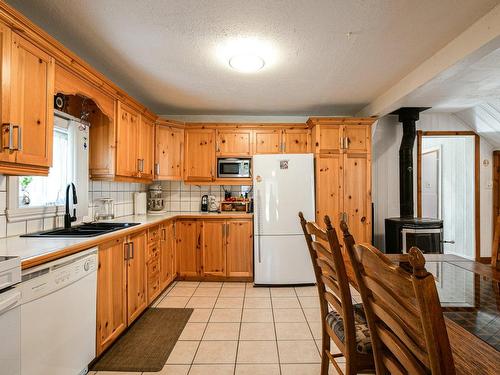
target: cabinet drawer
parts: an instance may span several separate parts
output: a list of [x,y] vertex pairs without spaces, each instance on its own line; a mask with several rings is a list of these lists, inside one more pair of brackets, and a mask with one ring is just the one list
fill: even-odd
[[156,276],[159,274],[160,266],[159,258],[151,260],[150,260],[147,265],[148,275],[148,279],[151,277]]
[[150,304],[161,292],[160,285],[160,280],[159,273],[155,273],[157,274],[150,277],[148,277],[148,298]]
[[159,258],[160,248],[160,247],[157,242],[152,244],[150,244],[147,249],[147,261],[157,258]]
[[160,228],[161,227],[157,226],[148,229],[148,243],[151,243],[156,242],[160,240]]

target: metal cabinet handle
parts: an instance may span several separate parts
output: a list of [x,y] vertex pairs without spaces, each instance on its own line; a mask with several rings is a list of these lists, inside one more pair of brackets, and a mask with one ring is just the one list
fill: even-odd
[[261,244],[260,225],[260,221],[261,219],[260,214],[260,202],[261,198],[259,189],[258,191],[257,189],[256,209],[257,215],[257,224],[258,244],[258,262],[261,263]]
[[134,249],[135,251],[134,247],[135,247],[133,242],[130,242],[131,254],[129,259],[134,259]]
[[162,229],[163,235],[163,240],[165,241],[167,240],[166,229],[164,228]]
[[125,242],[124,245],[124,260],[128,260],[129,258],[129,243]]
[[12,124],[10,123],[3,123],[2,126],[2,142],[3,144],[4,134],[3,136],[4,128],[8,126],[8,128],[4,131],[9,133],[8,138],[8,143],[7,145],[3,145],[2,143],[2,148],[5,149],[12,150],[13,137]]
[[18,125],[14,125],[13,128],[17,128],[18,130],[18,145],[17,149],[18,151],[22,151],[23,147],[22,128]]
[[160,175],[160,165],[159,163],[155,163],[155,173],[157,176]]

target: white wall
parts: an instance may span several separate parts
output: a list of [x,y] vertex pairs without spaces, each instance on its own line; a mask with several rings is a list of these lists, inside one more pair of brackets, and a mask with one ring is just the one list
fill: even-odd
[[[402,134],[402,126],[397,120],[397,116],[386,116],[378,121],[373,130],[373,153],[372,157],[373,167],[373,186],[372,190],[375,213],[374,218],[374,242],[377,247],[384,249],[384,219],[393,216],[399,216],[399,150]],[[481,136],[480,147],[480,201],[481,219],[479,228],[481,239],[481,256],[491,256],[492,226],[492,155],[493,147]],[[430,114],[421,114],[420,119],[417,123],[417,129],[426,131],[445,130],[464,130],[468,131],[472,129],[455,115],[446,113],[434,113]],[[414,158],[415,176],[414,181],[415,205],[416,209],[416,144],[415,142]],[[483,165],[484,160],[490,161],[487,166]]]

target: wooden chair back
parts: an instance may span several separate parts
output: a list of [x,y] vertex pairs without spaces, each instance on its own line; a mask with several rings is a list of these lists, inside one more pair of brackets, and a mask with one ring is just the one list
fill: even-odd
[[340,223],[340,228],[343,233],[343,237],[344,245],[342,248],[342,252],[346,269],[347,274],[349,279],[353,286],[357,287],[356,279],[355,277],[353,268],[350,259],[348,252],[349,248],[352,252],[354,249],[355,241],[354,237],[350,233],[347,224],[343,219]]
[[[344,326],[345,338],[344,342],[340,341],[334,333],[328,332],[339,349],[344,353],[352,351],[356,351],[356,344],[354,314],[351,293],[338,238],[335,230],[332,226],[329,217],[325,216],[324,221],[326,225],[326,230],[322,229],[314,222],[307,222],[301,213],[299,213],[301,223],[312,261],[318,287],[322,320],[324,322],[327,315],[331,308],[335,309],[342,317],[344,321]],[[323,244],[328,243],[329,249]]]
[[425,268],[425,259],[420,250],[414,247],[409,250],[408,258],[414,272],[409,273],[399,266],[392,263],[386,256],[373,246],[366,244],[357,244],[348,250],[363,302],[371,336],[377,374],[407,374],[418,375],[431,374],[436,375],[455,374],[455,368],[447,332],[434,278]]
[[492,248],[492,256],[491,260],[492,266],[498,269],[500,269],[500,254],[499,250],[500,244],[500,215],[498,216],[497,216],[494,228],[494,236]]

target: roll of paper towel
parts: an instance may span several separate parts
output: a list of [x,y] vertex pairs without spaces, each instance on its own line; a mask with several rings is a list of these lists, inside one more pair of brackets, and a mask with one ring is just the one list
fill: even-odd
[[144,192],[135,192],[134,195],[134,214],[137,215],[145,215],[147,211],[147,202],[146,193]]

